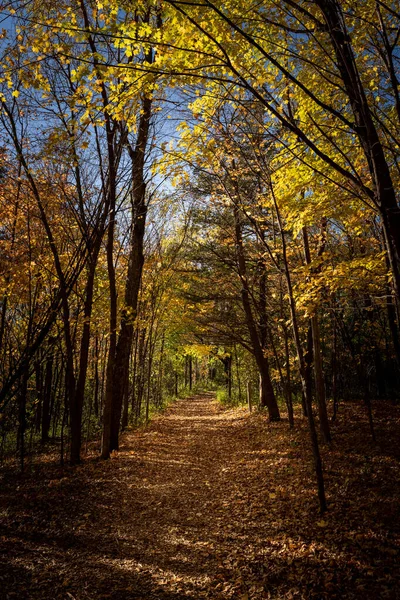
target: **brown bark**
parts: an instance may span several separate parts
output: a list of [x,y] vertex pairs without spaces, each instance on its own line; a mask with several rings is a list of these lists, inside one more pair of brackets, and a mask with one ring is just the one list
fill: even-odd
[[26,412],[26,404],[28,387],[29,373],[29,369],[23,374],[19,396],[18,426],[17,439],[17,446],[19,451],[20,463],[20,469],[22,473],[24,471],[25,461],[25,432],[27,427]]
[[109,343],[106,373],[105,397],[104,402],[102,444],[101,457],[105,459],[109,458],[111,447],[111,436],[113,405],[113,383],[117,335],[117,299],[116,280],[114,260],[115,211],[116,209],[116,178],[114,144],[114,136],[108,121],[107,130],[109,172],[108,181],[108,199],[110,210],[110,214],[108,226],[107,243],[106,249],[110,299],[109,330]]
[[84,312],[84,322],[80,345],[79,366],[79,370],[76,385],[74,406],[71,409],[71,462],[80,462],[80,453],[82,442],[82,415],[88,367],[90,339],[91,331],[91,318],[93,302],[93,291],[96,265],[102,236],[98,234],[98,239],[96,242],[96,248],[89,265],[85,291]]
[[279,209],[272,185],[271,186],[271,192],[274,204],[278,222],[282,245],[283,261],[283,268],[286,281],[293,332],[298,361],[303,394],[305,399],[307,411],[307,415],[310,437],[314,466],[317,483],[317,488],[320,510],[323,514],[327,509],[327,505],[325,493],[325,486],[323,474],[323,469],[315,423],[312,407],[312,398],[306,384],[304,355],[301,343],[292,283],[287,256],[286,240]]
[[332,423],[336,420],[337,416],[339,400],[338,379],[338,368],[337,345],[337,327],[336,320],[334,320],[333,325],[333,330],[332,353],[331,361],[332,377],[332,390],[333,408]]
[[101,457],[105,459],[109,458],[111,449],[111,434],[113,406],[113,385],[116,345],[117,340],[116,336],[117,320],[117,302],[116,281],[113,252],[114,240],[115,199],[113,198],[110,216],[110,220],[107,239],[107,261],[109,282],[110,294],[110,313],[109,324],[110,330],[108,354],[106,372],[106,379],[103,418],[102,448],[101,453]]
[[42,414],[41,437],[42,443],[47,442],[49,438],[50,422],[51,415],[50,411],[51,405],[52,388],[53,374],[53,356],[51,353],[50,356],[47,358],[43,393]]
[[270,420],[275,421],[280,420],[280,414],[278,405],[275,396],[269,372],[269,362],[265,354],[259,335],[251,306],[249,289],[248,284],[246,263],[243,246],[241,218],[239,209],[235,204],[234,208],[236,253],[239,273],[242,285],[242,301],[248,329],[253,351],[259,372],[260,380],[260,406],[267,408]]
[[144,328],[140,331],[139,340],[138,358],[137,377],[137,402],[135,412],[135,417],[137,423],[140,419],[141,415],[142,403],[144,394],[145,376],[145,364],[147,351],[146,328]]
[[374,185],[375,201],[381,215],[387,251],[391,267],[397,299],[400,300],[400,212],[389,167],[385,154],[368,102],[355,59],[350,36],[345,25],[345,21],[341,6],[338,0],[315,0],[316,5],[321,9],[335,54],[338,69],[349,99],[355,121],[355,129],[363,149]]
[[144,98],[135,149],[131,151],[132,169],[132,227],[127,279],[125,289],[124,307],[121,314],[121,320],[115,356],[112,391],[113,399],[112,419],[110,441],[110,450],[118,449],[119,441],[119,431],[125,383],[129,366],[129,357],[131,352],[136,314],[144,260],[143,245],[147,212],[146,197],[146,186],[144,170],[145,158],[149,132],[151,113],[151,98]]
[[[304,355],[305,367],[304,375],[307,392],[310,397],[312,397],[312,375],[313,353],[313,339],[311,325],[310,323],[307,329],[307,335],[306,346]],[[303,416],[307,416],[307,405],[303,391],[302,393],[302,404]]]
[[188,357],[188,373],[189,385],[189,389],[191,392],[193,385],[193,372],[192,361],[192,357],[190,354]]
[[100,385],[99,362],[99,343],[98,334],[96,334],[95,341],[95,353],[94,360],[95,358],[94,373],[94,396],[93,400],[95,417],[99,417],[99,395]]
[[289,347],[288,342],[288,337],[285,326],[283,327],[285,351],[286,371],[286,381],[285,381],[281,365],[275,343],[273,337],[271,330],[269,334],[272,348],[274,353],[275,361],[279,373],[282,389],[284,394],[287,407],[289,424],[290,428],[294,428],[294,417],[291,386],[290,367]]
[[[322,355],[320,337],[320,328],[317,314],[315,312],[310,319],[310,324],[312,336],[314,375],[316,396],[319,416],[320,428],[323,439],[327,444],[331,441],[331,437],[328,417],[326,403],[326,399],[322,360]],[[307,230],[303,226],[303,236],[306,264],[311,265],[311,259],[308,236]],[[319,250],[318,255],[322,254],[321,248]]]

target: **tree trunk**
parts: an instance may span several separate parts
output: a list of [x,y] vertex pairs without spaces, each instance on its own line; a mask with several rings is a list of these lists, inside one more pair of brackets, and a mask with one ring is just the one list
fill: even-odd
[[[331,439],[326,403],[325,387],[322,363],[322,358],[319,323],[316,311],[311,317],[310,324],[312,340],[315,386],[320,425],[320,429],[323,439],[326,443],[330,443]],[[303,226],[303,237],[305,256],[305,261],[307,265],[311,265],[311,257],[307,229]],[[325,246],[325,240],[318,250],[318,256],[321,256]]]
[[43,444],[49,440],[50,420],[51,415],[50,412],[52,391],[53,369],[53,357],[51,354],[46,361],[46,367],[44,387],[43,394],[42,417],[41,438]]
[[130,399],[131,407],[131,412],[133,415],[136,407],[136,386],[137,382],[138,360],[139,333],[139,328],[135,328],[134,341],[133,364],[132,382],[131,389],[131,395]]
[[94,381],[94,396],[93,400],[94,408],[94,412],[97,419],[99,415],[99,392],[100,386],[99,363],[99,343],[98,336],[96,333],[95,342],[95,358]]
[[129,399],[129,369],[125,375],[125,380],[123,394],[123,403],[122,412],[121,427],[121,431],[125,430],[128,424]]
[[109,458],[111,447],[111,436],[113,405],[113,386],[116,348],[117,339],[116,335],[117,321],[117,299],[116,280],[113,251],[114,245],[115,215],[115,209],[116,195],[115,182],[116,174],[110,163],[109,186],[111,195],[110,208],[110,220],[108,226],[107,247],[106,249],[110,296],[109,337],[109,343],[106,373],[106,379],[103,415],[103,421],[102,444],[101,457],[105,459]]
[[342,8],[338,0],[316,0],[316,4],[322,11],[336,57],[337,66],[339,71],[351,105],[356,125],[356,130],[365,155],[375,190],[375,200],[381,214],[387,251],[393,276],[394,285],[398,302],[400,298],[400,212],[389,167],[385,155],[384,150],[375,125],[355,59],[351,43],[351,39],[346,27]]
[[[307,330],[307,334],[306,349],[304,355],[304,374],[306,387],[308,396],[312,398],[312,375],[313,353],[313,338],[312,334],[311,323],[310,323]],[[302,392],[302,404],[303,416],[307,417],[307,405],[303,391]]]
[[191,355],[190,355],[189,354],[188,361],[188,368],[189,386],[189,390],[192,391],[193,379],[192,357]]
[[144,98],[135,149],[131,150],[132,170],[132,227],[127,277],[125,289],[124,307],[121,312],[121,321],[116,351],[113,378],[113,403],[110,445],[111,450],[119,448],[119,431],[124,391],[124,386],[129,368],[129,359],[132,347],[134,328],[144,260],[143,245],[147,212],[146,199],[146,186],[144,170],[146,150],[149,132],[151,113],[151,98]]
[[24,470],[25,448],[25,433],[27,425],[26,418],[26,404],[28,387],[29,373],[29,369],[27,369],[23,376],[22,382],[19,394],[19,401],[18,424],[17,447],[18,445],[20,460],[20,469],[22,473]]
[[238,393],[239,403],[241,403],[242,397],[242,389],[240,373],[239,356],[238,358],[237,347],[235,343],[234,348],[235,355],[236,371],[236,375],[238,387]]
[[40,358],[37,358],[34,363],[35,378],[36,396],[37,400],[36,423],[36,432],[39,434],[42,422],[43,398],[43,392],[44,384],[43,386],[42,367]]
[[339,394],[338,385],[338,373],[337,342],[337,327],[336,320],[334,320],[333,325],[333,331],[332,354],[331,360],[332,378],[332,391],[333,409],[332,422],[336,421],[338,409]]
[[271,186],[271,192],[274,204],[278,222],[282,245],[284,274],[286,279],[293,334],[298,360],[300,377],[304,396],[306,404],[308,422],[317,486],[320,511],[323,514],[327,509],[327,505],[325,493],[325,487],[322,463],[312,407],[312,397],[309,393],[306,383],[305,370],[305,363],[303,349],[301,344],[297,316],[290,271],[288,262],[285,235],[279,209],[272,185]]
[[164,353],[165,335],[165,331],[163,331],[160,352],[159,364],[158,385],[158,406],[160,407],[162,406],[163,396],[163,380],[164,358]]
[[325,387],[322,363],[322,356],[320,342],[320,337],[318,317],[315,314],[311,319],[311,326],[313,338],[314,369],[315,381],[315,387],[321,432],[323,439],[326,443],[330,443],[331,439],[326,403]]
[[[270,376],[269,369],[269,364],[266,359],[259,369],[259,406],[262,408],[267,408],[272,407],[276,402],[275,395]],[[271,414],[270,417],[271,421],[280,419],[279,408],[277,412],[278,416],[271,418]]]
[[71,434],[71,458],[72,462],[79,462],[82,442],[82,414],[84,402],[88,367],[91,330],[91,318],[92,314],[94,286],[96,267],[99,253],[101,245],[102,235],[99,234],[92,252],[92,256],[88,262],[88,271],[85,289],[84,312],[84,320],[80,346],[79,365],[79,370],[76,385],[74,409],[71,413],[71,425],[74,429],[74,435]]
[[253,351],[259,371],[260,381],[260,405],[266,407],[268,411],[270,421],[276,421],[280,420],[280,414],[269,373],[269,363],[260,340],[253,314],[251,306],[249,289],[248,284],[246,263],[243,245],[241,217],[238,206],[234,204],[235,232],[236,253],[239,273],[242,285],[242,302]]
[[231,369],[232,361],[232,356],[228,353],[222,360],[224,367],[225,384],[228,395],[228,398],[231,399],[232,395],[232,367]]

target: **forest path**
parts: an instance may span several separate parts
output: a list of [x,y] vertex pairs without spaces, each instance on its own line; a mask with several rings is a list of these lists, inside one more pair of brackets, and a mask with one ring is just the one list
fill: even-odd
[[[120,451],[108,462],[90,458],[78,467],[37,466],[37,472],[16,482],[5,482],[4,492],[9,504],[3,511],[0,546],[0,599],[124,600],[173,600],[190,599],[234,600],[354,598],[398,598],[399,574],[394,565],[398,560],[393,524],[399,515],[398,500],[387,487],[357,491],[350,483],[342,496],[343,476],[349,482],[348,468],[357,468],[357,459],[365,480],[366,463],[371,468],[371,457],[362,463],[360,451],[346,450],[331,470],[328,491],[335,487],[336,505],[324,520],[318,517],[306,430],[298,420],[297,431],[289,433],[286,422],[268,424],[262,414],[249,415],[245,409],[224,410],[209,393],[175,402],[146,428],[124,434]],[[385,471],[385,478],[392,483],[396,478]],[[340,445],[341,431],[335,432]],[[378,546],[383,548],[377,560]]]
[[[25,494],[25,515],[32,514],[36,522],[31,534],[25,529],[13,538],[14,546],[22,545],[14,561],[14,591],[20,577],[19,570],[27,569],[29,577],[29,598],[72,598],[79,600],[99,598],[156,600],[170,600],[184,598],[244,598],[247,588],[237,567],[248,552],[255,554],[251,542],[253,532],[249,523],[243,520],[243,512],[248,513],[256,487],[236,470],[245,471],[244,461],[249,450],[249,430],[242,427],[247,415],[244,410],[224,410],[215,400],[213,394],[204,394],[175,402],[167,411],[142,430],[124,433],[120,450],[108,462],[94,461],[75,468],[72,481],[69,477],[50,478],[41,490]],[[263,597],[263,585],[257,581],[257,597]],[[258,543],[262,543],[259,523],[255,533]],[[26,597],[12,592],[7,597]],[[268,509],[266,504],[258,517]]]
[[[106,542],[108,555],[112,555],[110,572],[116,585],[118,579],[120,593],[126,593],[126,588],[119,578],[130,579],[132,598],[162,598],[203,597],[222,598],[242,596],[245,590],[240,574],[227,576],[224,560],[243,559],[251,534],[238,512],[249,508],[250,497],[254,491],[248,489],[248,481],[238,480],[237,467],[243,463],[249,448],[249,431],[242,427],[247,413],[223,410],[210,393],[175,402],[166,414],[156,419],[145,431],[126,435],[114,467],[117,471],[114,491],[109,490],[104,481],[105,505],[110,497],[114,497],[110,510],[117,528],[112,551]],[[103,515],[106,526],[110,516],[108,511]],[[115,590],[113,598],[119,597]]]

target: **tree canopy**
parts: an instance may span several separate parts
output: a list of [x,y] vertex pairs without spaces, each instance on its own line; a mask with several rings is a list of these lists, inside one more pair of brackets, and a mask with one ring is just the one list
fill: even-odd
[[131,3],[102,0],[20,2],[4,3],[0,82],[2,147],[0,157],[0,353],[2,456],[18,450],[21,470],[34,444],[59,439],[61,460],[78,464],[89,441],[101,437],[103,459],[119,448],[119,432],[148,418],[168,400],[197,386],[218,388],[229,402],[253,399],[273,422],[286,415],[292,429],[297,418],[307,417],[321,512],[327,509],[319,441],[331,443],[331,425],[341,401],[358,398],[364,402],[372,439],[375,435],[372,401],[398,398],[400,381],[399,301],[400,290],[399,129],[400,122],[399,59],[400,12],[396,2],[327,0],[274,2],[145,0]]

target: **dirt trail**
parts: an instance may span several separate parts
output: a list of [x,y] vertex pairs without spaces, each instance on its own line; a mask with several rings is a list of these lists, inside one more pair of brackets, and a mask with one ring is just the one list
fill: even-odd
[[234,595],[242,583],[226,582],[223,562],[225,555],[232,555],[232,541],[241,536],[241,546],[233,549],[233,555],[245,552],[248,533],[238,531],[232,519],[231,503],[233,498],[238,502],[247,493],[236,480],[231,480],[231,469],[237,455],[243,460],[247,442],[236,435],[236,426],[244,416],[239,413],[223,411],[209,394],[176,402],[164,415],[157,419],[144,431],[125,434],[120,452],[108,463],[96,462],[78,467],[72,480],[68,477],[49,479],[41,490],[25,490],[25,509],[22,516],[28,520],[27,527],[17,527],[9,541],[18,547],[13,562],[14,585],[18,588],[20,575],[29,576],[30,590],[21,589],[19,593],[8,588],[8,597],[19,597],[24,593],[33,598],[126,598],[161,599],[217,597],[219,588],[226,599],[229,587]]
[[[245,410],[222,410],[210,394],[177,401],[145,430],[125,434],[120,452],[107,462],[91,459],[76,469],[41,471],[41,485],[34,476],[21,481],[4,513],[0,558],[6,566],[0,569],[0,598],[54,599],[173,600],[191,598],[256,600],[270,598],[377,598],[376,577],[368,547],[353,548],[346,531],[337,531],[337,523],[320,521],[316,514],[312,479],[299,434],[288,436],[286,423],[266,425],[263,417],[248,416]],[[379,598],[395,598],[390,581],[387,588],[380,582]],[[353,520],[350,525],[356,537],[358,526],[363,533],[366,522]],[[387,543],[387,533],[385,542],[372,535],[373,545]],[[388,559],[395,561],[394,549]],[[337,520],[343,519],[338,508]]]

